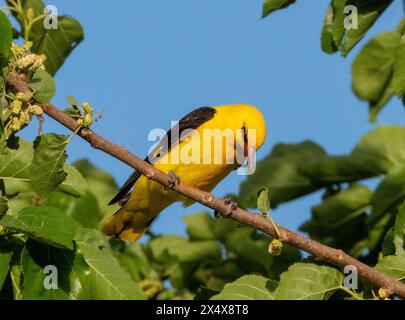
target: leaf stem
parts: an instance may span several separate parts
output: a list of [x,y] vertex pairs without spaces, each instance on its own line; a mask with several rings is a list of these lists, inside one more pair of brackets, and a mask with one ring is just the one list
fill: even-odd
[[340,289],[345,292],[347,293],[351,296],[356,300],[366,300],[358,294],[342,285],[338,287],[340,288],[338,289]]

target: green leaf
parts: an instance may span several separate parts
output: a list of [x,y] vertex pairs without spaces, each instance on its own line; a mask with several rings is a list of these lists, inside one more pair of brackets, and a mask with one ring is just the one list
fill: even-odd
[[195,242],[186,242],[183,246],[171,247],[169,253],[175,256],[180,260],[178,261],[186,263],[192,262],[213,261],[217,261],[221,259],[221,249],[219,245],[216,241],[197,241]]
[[354,149],[352,154],[362,162],[364,167],[367,167],[370,171],[375,173],[375,175],[388,173],[393,168],[401,166],[405,161],[405,127],[399,126],[380,126],[365,135]]
[[181,262],[187,263],[191,262],[214,261],[221,259],[221,249],[218,243],[215,241],[208,240],[204,241],[189,241],[183,237],[172,235],[165,235],[160,237],[155,238],[150,241],[150,248],[154,259],[159,262],[163,262],[167,261],[169,257],[174,256]]
[[345,32],[344,25],[344,17],[345,19],[344,11],[344,7],[347,1],[348,0],[333,0],[327,10],[322,31],[321,38],[321,46],[323,51],[330,54],[334,53],[338,51],[343,38]]
[[58,135],[52,133],[37,137],[34,143],[34,156],[30,167],[31,177],[31,184],[37,194],[43,197],[56,189],[65,179],[67,175],[63,169],[65,161],[67,157],[66,152],[66,148],[68,141],[67,137],[63,135]]
[[28,207],[19,212],[16,216],[6,215],[0,220],[0,225],[5,228],[26,234],[31,238],[43,243],[62,248],[73,249],[73,241],[77,228],[77,223],[63,212],[56,208],[48,207]]
[[268,189],[272,196],[272,201],[271,205],[275,207],[280,203],[305,195],[318,189],[318,187],[312,185],[310,179],[299,172],[299,166],[304,163],[308,163],[313,159],[325,155],[325,151],[315,143],[308,141],[297,144],[279,144],[275,146],[270,155],[263,160],[258,162],[255,174],[250,176],[241,184],[239,200],[245,207],[255,207],[257,203],[257,191],[264,188]]
[[[22,296],[23,300],[57,300],[76,299],[87,294],[85,290],[86,283],[81,279],[88,271],[87,265],[81,261],[82,258],[73,251],[60,249],[33,241],[29,240],[22,252],[21,257],[21,264],[24,277],[24,282]],[[57,288],[45,288],[45,283],[49,285],[50,280],[48,276],[57,281]],[[49,265],[57,269],[49,271],[45,269]]]
[[405,256],[387,256],[383,258],[382,258],[375,267],[376,270],[394,278],[398,280],[404,280],[405,278]]
[[115,300],[146,299],[145,295],[139,287],[121,267],[113,255],[108,243],[102,235],[98,231],[87,229],[82,229],[76,237],[76,242],[86,261],[90,268],[90,273],[87,280],[90,285],[90,293],[91,299],[108,299]]
[[12,44],[13,36],[12,26],[8,18],[4,12],[0,11],[0,55],[2,55],[6,60],[9,57],[11,44]]
[[38,27],[34,29],[29,39],[34,43],[32,50],[38,54],[45,54],[47,58],[45,65],[47,71],[53,76],[63,64],[65,60],[76,47],[84,38],[84,33],[82,27],[78,21],[72,17],[68,16],[58,16],[58,28],[54,29],[46,30],[43,26],[38,23]]
[[206,287],[201,286],[200,289],[199,287],[194,298],[194,300],[202,300],[204,301],[209,300],[214,296],[218,294],[219,294],[219,292]]
[[285,8],[294,3],[295,3],[296,0],[264,0],[262,16],[263,18],[267,16],[271,13],[277,10],[279,10]]
[[318,145],[310,141],[306,141],[296,144],[280,144],[276,145],[269,156],[257,163],[256,173],[250,176],[241,184],[239,200],[245,207],[256,207],[257,191],[263,188],[267,188],[271,195],[271,206],[275,207],[279,204],[300,197],[318,190],[324,187],[338,183],[355,181],[371,177],[377,174],[364,166],[362,160],[352,155],[344,156],[328,156],[324,150]]
[[119,205],[109,206],[108,205],[109,200],[113,198],[116,194],[118,190],[118,186],[115,181],[113,177],[107,172],[99,169],[86,160],[78,160],[73,163],[73,166],[78,169],[81,174],[85,178],[92,193],[97,199],[99,203],[100,208],[102,215],[110,215],[118,209]]
[[261,189],[258,194],[257,207],[262,213],[267,214],[268,214],[270,210],[270,206],[269,191],[266,189]]
[[155,238],[150,241],[149,245],[153,259],[159,262],[164,262],[167,260],[169,253],[172,248],[181,247],[185,245],[189,241],[183,237],[175,235],[163,235],[163,236]]
[[2,288],[5,280],[9,272],[10,268],[10,264],[13,254],[13,246],[6,242],[0,240],[0,292]]
[[8,203],[8,199],[4,197],[0,196],[0,219],[5,215],[9,208]]
[[194,213],[190,215],[185,216],[183,219],[187,226],[187,232],[191,239],[200,240],[214,240],[215,238],[214,228],[215,222],[213,218],[206,212],[197,212],[199,213]]
[[380,217],[387,212],[391,210],[395,209],[404,201],[405,197],[405,165],[393,168],[388,174],[380,183],[374,193],[371,200],[372,206],[372,215],[373,219]]
[[27,207],[34,206],[38,198],[36,194],[33,190],[29,182],[18,180],[11,179],[13,180],[4,180],[6,190],[8,195],[8,201],[9,211],[8,211],[10,215],[16,215],[18,212]]
[[63,193],[57,191],[50,194],[46,200],[45,205],[57,208],[65,212],[69,216],[81,224],[83,227],[97,229],[103,217],[100,211],[100,207],[96,198],[91,192],[87,192],[85,195],[80,198],[75,198],[64,193]]
[[151,263],[144,251],[141,243],[135,243],[130,246],[120,243],[120,248],[114,248],[113,253],[116,258],[123,269],[128,272],[133,280],[138,282],[144,278],[153,279],[159,278],[158,276],[152,268]]
[[395,223],[393,230],[393,243],[395,246],[395,251],[396,255],[400,255],[405,256],[405,245],[404,247],[405,239],[405,202],[400,208]]
[[402,36],[397,50],[393,67],[393,86],[395,93],[398,97],[401,97],[405,95],[405,36]]
[[43,70],[39,70],[34,73],[29,85],[33,91],[35,100],[41,103],[49,103],[54,96],[56,91],[55,82],[51,75],[47,72]]
[[30,176],[29,169],[33,156],[33,151],[32,144],[20,138],[19,149],[15,150],[8,149],[6,154],[1,154],[0,159],[0,179],[9,179],[24,180],[28,181]]
[[367,0],[365,1],[357,1],[356,6],[358,10],[358,27],[347,30],[344,39],[343,43],[340,50],[342,55],[345,56],[349,53],[360,40],[365,36],[366,32],[370,29],[385,10],[392,2],[394,0],[373,0],[369,1]]
[[221,293],[212,297],[211,300],[274,300],[274,291],[277,287],[277,283],[261,276],[255,275],[246,275],[231,283],[225,285],[225,286]]
[[[322,203],[312,208],[312,218],[301,226],[300,230],[308,232],[311,238],[327,245],[340,248],[344,250],[349,250],[360,240],[367,236],[368,232],[366,225],[366,221],[367,215],[365,211],[370,204],[372,193],[367,187],[359,184],[352,184],[349,188],[324,199]],[[351,254],[358,256],[360,252]]]
[[272,275],[272,270],[274,262],[274,258],[268,251],[269,239],[255,239],[254,229],[245,227],[236,229],[227,239],[226,246],[227,250],[236,254],[239,262],[244,268],[250,272],[259,272],[257,273]]
[[383,241],[382,248],[382,252],[383,256],[395,255],[395,247],[393,243],[394,239],[394,229],[392,226],[386,234]]
[[67,194],[71,195],[75,197],[80,197],[84,196],[87,192],[88,188],[88,184],[84,178],[76,168],[65,164],[63,167],[64,172],[67,174],[66,178],[59,186],[59,190]]
[[[77,45],[82,41],[84,37],[83,30],[79,22],[74,18],[67,16],[58,16],[58,22],[57,29],[46,29],[44,26],[44,21],[42,18],[33,24],[29,38],[33,43],[32,51],[37,54],[45,54],[47,58],[45,65],[47,71],[52,75],[54,75]],[[43,2],[39,0],[21,0],[25,17],[27,12],[28,8],[33,8],[36,17],[43,14],[45,8]],[[13,13],[22,27],[24,34],[24,25],[22,22],[24,17]]]
[[385,32],[371,39],[362,49],[354,61],[352,67],[352,84],[354,92],[360,99],[368,101],[378,101],[389,83],[392,75],[395,58],[399,46],[401,35],[397,32]]
[[67,103],[73,106],[79,106],[79,104],[77,100],[73,97],[71,96],[70,96],[66,97],[66,99]]
[[387,103],[391,100],[394,95],[394,90],[392,82],[392,78],[386,87],[385,87],[383,92],[379,99],[375,101],[369,101],[369,122],[373,123],[377,121],[377,116]]
[[275,299],[280,300],[326,300],[340,287],[344,277],[340,271],[332,267],[310,263],[295,263],[285,272],[281,276],[279,285],[275,293]]

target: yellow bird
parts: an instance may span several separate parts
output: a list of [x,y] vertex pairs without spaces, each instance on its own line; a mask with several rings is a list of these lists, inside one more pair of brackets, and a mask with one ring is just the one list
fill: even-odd
[[[238,169],[247,159],[248,169],[252,168],[255,152],[264,144],[266,133],[265,121],[260,111],[255,107],[244,104],[236,104],[213,107],[204,107],[196,109],[180,120],[176,132],[175,128],[170,129],[151,152],[145,160],[151,163],[158,169],[170,175],[175,183],[178,178],[188,184],[209,192],[233,170]],[[193,201],[153,181],[149,180],[136,170],[124,184],[116,196],[111,200],[110,204],[120,202],[121,208],[104,224],[103,233],[109,236],[116,235],[119,239],[131,242],[138,240],[144,234],[151,223],[158,214],[174,202],[182,201],[185,207],[191,205]]]

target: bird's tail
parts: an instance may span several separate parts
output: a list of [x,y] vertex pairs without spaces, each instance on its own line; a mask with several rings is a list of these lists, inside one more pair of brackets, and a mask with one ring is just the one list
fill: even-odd
[[141,212],[135,212],[126,210],[124,205],[111,217],[105,222],[102,231],[105,235],[110,236],[116,236],[120,239],[125,241],[132,242],[136,241],[142,237],[146,233],[147,229],[150,224],[150,219],[146,219],[146,215]]

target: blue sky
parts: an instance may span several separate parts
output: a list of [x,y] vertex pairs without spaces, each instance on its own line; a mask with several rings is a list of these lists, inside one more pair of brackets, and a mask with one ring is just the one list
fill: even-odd
[[[56,76],[57,92],[54,102],[57,106],[66,107],[65,96],[72,95],[81,101],[88,101],[99,110],[104,110],[103,119],[94,126],[94,130],[114,142],[127,147],[142,158],[153,143],[147,142],[147,135],[152,128],[169,128],[171,120],[177,120],[198,106],[237,103],[253,104],[262,110],[268,125],[268,139],[258,155],[259,159],[265,157],[276,143],[283,142],[291,143],[311,139],[319,143],[331,154],[348,153],[363,134],[380,124],[403,124],[404,115],[400,100],[394,99],[382,113],[376,125],[368,123],[367,104],[356,99],[351,90],[350,66],[358,51],[358,46],[346,59],[336,55],[330,56],[321,52],[319,41],[321,28],[328,2],[320,0],[302,1],[265,19],[260,19],[262,0],[131,0],[109,1],[52,0],[44,2],[58,6],[59,14],[71,14],[81,22],[85,31],[85,41],[76,49]],[[85,142],[75,139],[69,147],[69,162],[82,158],[88,158],[99,167],[110,172],[121,184],[133,170],[103,153],[93,150]],[[319,193],[281,206],[272,213],[276,221],[294,230],[310,216],[310,207],[318,203]],[[185,228],[181,218],[184,214],[204,209],[198,204],[183,210],[180,205],[175,205],[162,213],[151,229],[156,232],[185,234]],[[403,10],[401,1],[395,1],[373,28],[366,39],[377,33],[394,29],[401,18]],[[243,177],[232,174],[214,190],[214,195],[221,196],[229,192],[237,192]],[[67,132],[51,119],[46,119],[45,130],[61,133]],[[24,136],[34,135],[36,127],[25,131]]]

